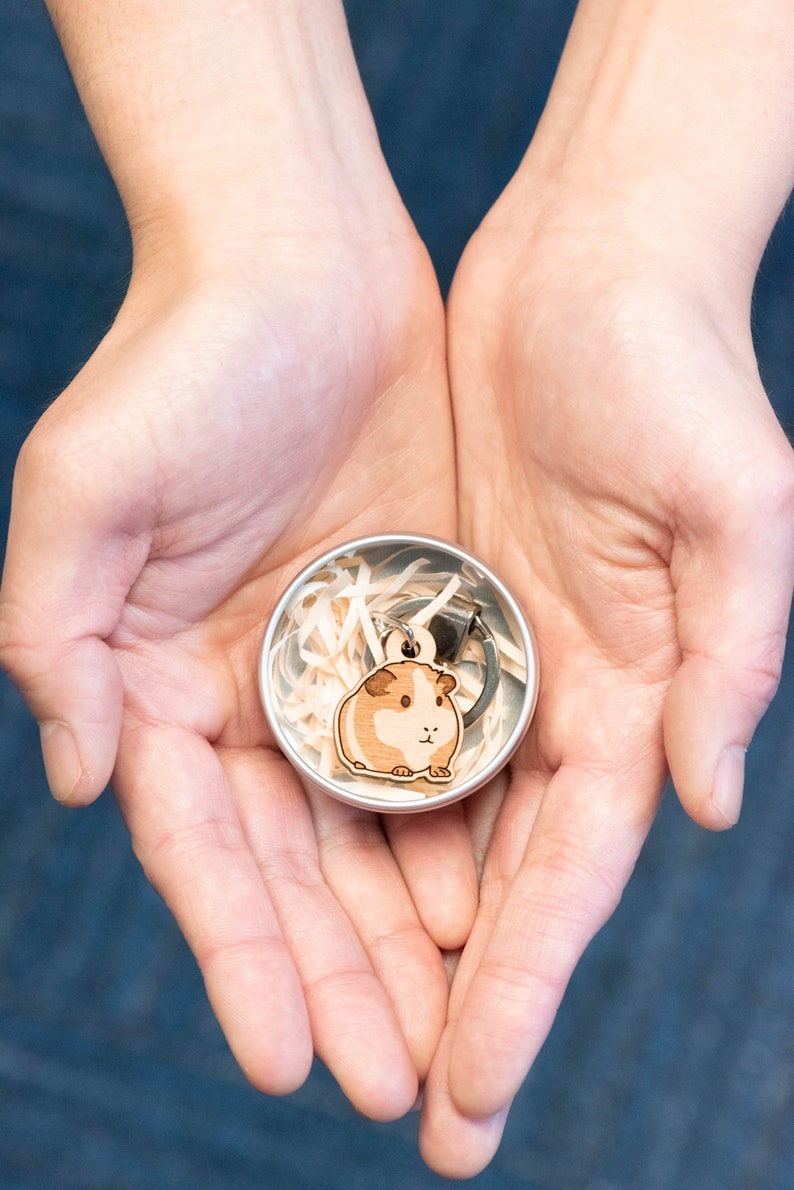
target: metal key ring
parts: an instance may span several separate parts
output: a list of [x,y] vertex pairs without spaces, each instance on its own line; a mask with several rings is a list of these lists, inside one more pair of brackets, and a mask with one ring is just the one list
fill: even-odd
[[[454,596],[445,609],[446,615],[438,614],[431,619],[428,628],[436,641],[439,660],[449,663],[457,662],[464,640],[477,633],[481,643],[485,659],[485,679],[480,694],[471,708],[463,714],[463,727],[469,728],[480,719],[492,700],[499,684],[501,669],[501,664],[495,639],[482,617],[479,605],[463,596]],[[413,599],[392,608],[388,616],[380,616],[384,620],[389,620],[393,626],[407,632],[411,627],[402,617],[415,614],[430,603],[431,599]],[[453,631],[442,632],[438,621]],[[451,616],[450,610],[459,614]]]
[[373,615],[373,622],[386,624],[386,628],[381,634],[381,645],[392,630],[401,631],[405,636],[408,649],[403,648],[407,656],[412,656],[416,648],[414,631],[410,624],[389,613],[378,612]]

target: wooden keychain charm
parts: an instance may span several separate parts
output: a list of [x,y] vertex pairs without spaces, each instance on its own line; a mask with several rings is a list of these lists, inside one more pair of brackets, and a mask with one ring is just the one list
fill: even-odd
[[399,782],[410,782],[419,778],[436,783],[449,783],[454,777],[454,763],[462,744],[463,718],[455,697],[459,684],[458,676],[445,667],[435,664],[436,642],[429,630],[384,615],[383,620],[393,627],[385,641],[386,661],[367,672],[358,684],[339,703],[334,716],[334,736],[339,760],[354,774]]

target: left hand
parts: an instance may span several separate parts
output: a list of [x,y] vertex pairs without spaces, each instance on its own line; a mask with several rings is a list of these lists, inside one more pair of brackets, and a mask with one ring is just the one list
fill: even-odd
[[425,1160],[446,1176],[470,1177],[488,1163],[499,1142],[509,1105],[547,1034],[569,978],[586,944],[614,911],[655,814],[669,766],[682,804],[699,823],[717,830],[736,822],[741,799],[744,752],[776,686],[781,666],[794,569],[792,453],[758,380],[744,303],[729,307],[695,277],[683,283],[672,244],[668,261],[627,238],[586,231],[586,209],[556,213],[563,228],[584,228],[577,236],[525,219],[532,200],[514,183],[468,248],[453,286],[449,310],[450,366],[458,452],[461,529],[463,543],[489,560],[524,602],[539,639],[541,681],[539,702],[531,732],[510,767],[509,786],[487,854],[477,921],[453,981],[448,1024],[427,1083],[421,1140]]

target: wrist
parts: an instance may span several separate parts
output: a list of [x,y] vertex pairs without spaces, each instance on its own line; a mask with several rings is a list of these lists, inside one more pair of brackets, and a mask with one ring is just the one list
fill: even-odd
[[170,0],[144,9],[129,0],[111,0],[99,7],[90,0],[49,0],[50,8],[90,120],[126,207],[137,257],[166,252],[177,259],[218,259],[256,254],[262,242],[329,236],[380,234],[384,218],[404,216],[383,160],[348,38],[343,9],[338,0],[318,5],[302,0],[282,0],[265,6],[210,0],[196,9],[181,0]]
[[794,13],[785,0],[766,0],[751,9],[737,0],[705,0],[694,9],[684,0],[651,0],[639,7],[630,0],[616,0],[606,9],[595,0],[581,0],[548,104],[518,176],[513,197],[530,212],[542,208],[542,223],[570,222],[656,250],[668,247],[720,286],[740,284],[749,292],[765,244],[794,181],[794,141],[792,137]]
[[743,234],[711,211],[702,193],[672,195],[661,179],[637,175],[629,169],[610,179],[602,179],[586,158],[559,171],[529,154],[483,224],[483,230],[517,232],[527,245],[522,259],[536,277],[562,276],[568,270],[567,282],[589,282],[594,288],[601,279],[655,279],[695,292],[727,300],[747,314],[758,263],[755,238],[747,231]]

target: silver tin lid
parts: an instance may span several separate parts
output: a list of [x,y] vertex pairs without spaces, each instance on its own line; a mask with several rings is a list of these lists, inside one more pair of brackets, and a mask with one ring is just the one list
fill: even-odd
[[[457,801],[484,785],[507,763],[525,734],[535,708],[538,689],[537,653],[531,630],[516,600],[486,565],[457,546],[426,536],[387,535],[366,537],[342,545],[316,559],[297,576],[277,604],[266,630],[260,661],[260,690],[267,719],[284,754],[310,783],[342,801],[379,812],[420,812]],[[400,746],[407,730],[389,725],[417,722],[417,743]],[[433,751],[436,763],[415,759],[423,744],[429,750],[432,738],[443,743]],[[441,683],[430,700],[426,678]],[[401,680],[419,684],[401,687],[393,675],[405,670]],[[430,725],[437,704],[439,720]]]

